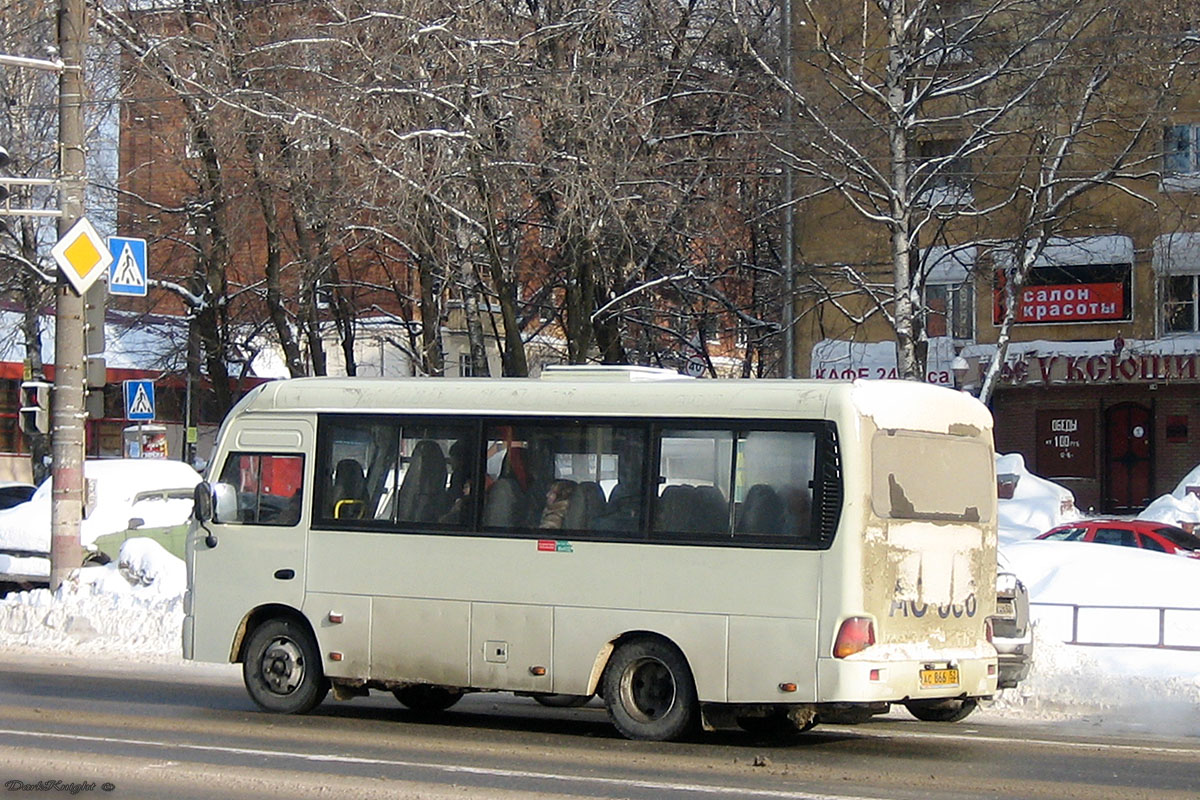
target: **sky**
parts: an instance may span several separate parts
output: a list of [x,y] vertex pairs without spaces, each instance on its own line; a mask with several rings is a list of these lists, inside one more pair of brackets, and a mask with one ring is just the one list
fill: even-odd
[[[1159,607],[1174,609],[1166,615],[1166,642],[1200,647],[1200,600],[1194,593],[1200,581],[1200,560],[1109,545],[1032,540],[1034,536],[1059,522],[1080,517],[1067,490],[1026,471],[1020,455],[1004,455],[997,458],[997,472],[1019,475],[1013,499],[1000,501],[1000,552],[1007,569],[1016,573],[1030,590],[1035,622],[1034,664],[1029,679],[983,704],[970,720],[1082,724],[1094,730],[1200,736],[1200,651],[1172,650],[1118,645],[1158,641]],[[0,600],[0,639],[8,651],[71,657],[94,662],[130,660],[183,667],[179,651],[186,575],[183,562],[149,539],[135,538],[124,543],[118,562],[79,570],[53,594],[46,589],[11,594]],[[1200,522],[1200,502],[1185,489],[1200,482],[1200,466],[1182,480],[1177,490],[1152,504],[1147,512],[1174,522],[1183,519]],[[1079,638],[1119,646],[1082,646],[1063,643],[1071,635],[1070,607],[1050,604],[1093,606],[1079,611]],[[101,513],[120,516],[120,510],[100,509]],[[1156,607],[1149,611],[1130,607]]]

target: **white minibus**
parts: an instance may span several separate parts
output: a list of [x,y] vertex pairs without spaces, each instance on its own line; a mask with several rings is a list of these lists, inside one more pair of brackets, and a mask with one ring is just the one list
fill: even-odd
[[696,380],[635,366],[547,369],[540,379],[428,379],[302,378],[262,384],[243,398],[223,421],[189,534],[183,651],[188,660],[241,663],[248,694],[263,709],[286,713],[309,712],[332,690],[338,700],[382,689],[416,712],[438,713],[469,692],[505,690],[556,704],[601,697],[616,728],[627,737],[660,741],[719,726],[784,733],[901,703],[936,718],[996,692],[997,655],[988,638],[996,600],[996,494],[990,413],[969,394],[902,381]]

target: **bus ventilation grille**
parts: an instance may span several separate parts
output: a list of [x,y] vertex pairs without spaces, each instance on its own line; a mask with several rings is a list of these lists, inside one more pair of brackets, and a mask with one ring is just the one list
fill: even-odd
[[835,428],[830,425],[825,428],[824,445],[824,457],[819,460],[821,470],[819,512],[819,526],[820,543],[822,547],[827,547],[832,543],[840,518],[843,501],[843,491],[840,464],[840,452]]

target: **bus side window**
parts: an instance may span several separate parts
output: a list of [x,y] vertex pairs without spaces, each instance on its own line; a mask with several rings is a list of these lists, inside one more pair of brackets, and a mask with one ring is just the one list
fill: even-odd
[[235,452],[230,454],[221,473],[220,482],[235,487],[237,498],[237,522],[244,524],[293,526],[299,522],[301,506],[303,467],[303,457],[299,455],[252,454]]
[[739,440],[737,451],[738,494],[740,498],[735,529],[735,535],[781,537],[797,542],[811,541],[812,521],[812,487],[815,476],[816,436],[810,431],[760,431],[746,431]]

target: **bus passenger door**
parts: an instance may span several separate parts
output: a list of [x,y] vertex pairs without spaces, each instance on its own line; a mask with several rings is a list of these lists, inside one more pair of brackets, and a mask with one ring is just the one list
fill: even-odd
[[219,469],[213,488],[217,498],[215,518],[201,526],[194,525],[188,542],[187,557],[190,602],[185,604],[184,647],[187,656],[190,638],[192,659],[204,661],[227,662],[237,658],[232,649],[246,615],[260,606],[276,604],[299,610],[304,598],[307,518],[304,488],[305,462],[303,448],[312,444],[312,428],[307,422],[296,419],[282,428],[276,420],[268,430],[244,429],[235,433],[235,440]]

